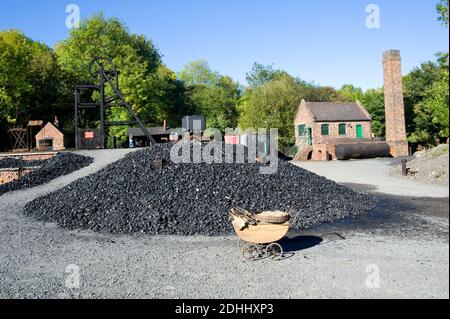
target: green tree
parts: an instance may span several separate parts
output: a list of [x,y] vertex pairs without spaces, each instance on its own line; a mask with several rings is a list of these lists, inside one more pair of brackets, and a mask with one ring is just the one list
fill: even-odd
[[246,74],[246,81],[250,87],[257,87],[265,84],[281,76],[288,75],[284,70],[274,69],[273,65],[263,65],[258,63],[254,63],[251,71]]
[[243,98],[240,102],[239,109],[240,113],[239,126],[242,129],[252,128],[256,130],[260,128],[264,128],[268,130],[272,128],[277,128],[279,132],[279,142],[280,146],[292,145],[295,141],[293,121],[296,112],[302,97],[299,88],[299,82],[292,77],[284,75],[276,78],[266,83],[251,90],[247,90]]
[[362,99],[364,94],[363,93],[362,89],[351,84],[344,84],[338,91],[344,102],[354,102]]
[[333,87],[327,86],[319,86],[317,87],[313,87],[313,93],[314,99],[315,101],[332,102],[338,102],[342,101],[342,96]]
[[161,123],[166,119],[171,127],[176,127],[180,126],[182,117],[185,113],[191,111],[186,107],[184,98],[185,88],[182,82],[177,79],[177,74],[163,64],[160,64],[155,73],[150,77],[149,90],[148,94],[150,103],[152,107],[145,110],[151,113],[143,117],[154,119],[157,123]]
[[410,142],[429,146],[435,145],[438,141],[445,141],[448,137],[448,118],[449,114],[448,75],[448,64],[445,60],[438,59],[438,63],[428,62],[422,64],[420,68],[414,69],[411,73],[404,77],[405,104],[405,108],[410,115],[407,129],[408,133],[408,138]]
[[[161,62],[161,57],[153,42],[143,36],[130,33],[126,27],[116,18],[105,19],[101,13],[81,22],[80,28],[71,30],[69,38],[58,43],[55,50],[61,68],[65,73],[66,87],[71,88],[75,84],[94,81],[88,71],[88,66],[94,57],[103,57],[111,60],[120,72],[119,86],[127,101],[138,114],[154,114],[147,111],[153,107],[150,102],[150,97],[152,77],[157,70]],[[146,122],[157,120],[151,117],[142,119]]]
[[56,102],[58,95],[58,77],[59,71],[55,56],[50,48],[25,36],[22,32],[16,30],[0,31],[0,118],[5,123],[12,125],[23,126],[32,117],[37,119],[50,120],[56,115]]
[[217,85],[220,79],[220,76],[218,72],[212,70],[210,66],[207,61],[203,60],[197,60],[189,63],[185,65],[183,69],[179,72],[178,77],[186,86],[191,86],[202,85],[210,87]]
[[362,97],[360,97],[360,101],[372,117],[372,132],[375,136],[380,137],[385,137],[385,114],[384,97],[384,93],[383,89],[370,89],[365,91]]
[[206,116],[206,121],[207,127],[220,129],[223,133],[226,128],[234,128],[237,126],[238,116],[237,106],[240,95],[240,89],[238,84],[229,77],[220,75],[218,72],[212,70],[206,61],[193,61],[186,65],[184,69],[179,73],[178,78],[183,82],[186,87],[185,101],[188,105],[186,109],[192,112]]
[[439,21],[446,27],[448,27],[449,19],[449,4],[448,0],[440,0],[440,2],[436,5],[436,9],[437,9],[439,15],[438,20]]

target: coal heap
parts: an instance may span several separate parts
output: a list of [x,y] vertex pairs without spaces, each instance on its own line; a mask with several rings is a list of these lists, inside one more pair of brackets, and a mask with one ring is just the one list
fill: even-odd
[[[32,161],[37,163],[40,168],[23,176],[23,177],[6,184],[0,185],[0,195],[10,191],[18,190],[32,187],[46,183],[58,177],[69,174],[84,167],[89,165],[93,162],[93,158],[71,153],[59,153],[47,161]],[[33,166],[31,162],[14,160],[14,164],[11,160],[8,160],[8,164],[5,160],[3,163],[5,165],[18,164],[20,165],[14,167],[28,167]]]
[[[26,205],[25,213],[42,221],[55,222],[61,226],[73,229],[88,229],[113,233],[134,233],[191,235],[198,234],[211,236],[229,234],[232,230],[228,217],[228,210],[233,207],[240,207],[251,211],[276,210],[288,211],[294,216],[299,213],[294,228],[306,228],[323,223],[333,221],[365,212],[374,206],[369,197],[281,160],[276,174],[270,175],[259,174],[260,163],[230,164],[192,164],[175,164],[170,159],[170,144],[158,144],[149,149],[134,152],[94,174],[78,180],[60,190],[37,199]],[[158,169],[155,160],[162,161],[162,170]]]
[[47,160],[31,160],[31,161],[14,158],[8,157],[6,158],[0,159],[0,168],[17,168],[34,167],[38,167],[43,165]]

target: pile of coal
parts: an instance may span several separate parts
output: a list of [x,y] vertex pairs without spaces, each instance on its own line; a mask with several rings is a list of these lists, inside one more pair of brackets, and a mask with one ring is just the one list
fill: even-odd
[[[18,179],[6,184],[0,185],[0,195],[10,191],[18,190],[32,187],[46,183],[58,177],[69,174],[73,172],[89,165],[93,162],[93,158],[71,153],[59,153],[48,160],[38,162],[41,164],[39,168],[29,173]],[[18,168],[34,166],[28,161],[22,161],[27,163],[18,163],[25,165]]]
[[43,165],[47,160],[31,160],[31,161],[14,158],[10,157],[8,157],[0,159],[0,168],[19,168],[34,167],[38,167]]
[[174,163],[170,158],[170,144],[160,144],[144,150],[134,152],[94,174],[78,180],[60,190],[37,199],[26,205],[25,213],[39,220],[53,222],[70,229],[86,229],[114,233],[134,233],[188,235],[198,234],[212,236],[232,233],[232,228],[228,218],[228,213],[231,208],[238,207],[254,212],[260,212],[266,210],[279,210],[289,212],[295,219],[293,228],[305,228],[366,212],[374,206],[371,198],[291,164],[283,160],[279,160],[277,173],[270,175],[260,174],[259,168],[264,164],[256,163],[229,164],[223,163]]

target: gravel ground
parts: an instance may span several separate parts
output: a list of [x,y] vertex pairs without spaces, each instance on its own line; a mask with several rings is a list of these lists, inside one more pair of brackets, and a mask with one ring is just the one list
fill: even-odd
[[365,185],[373,185],[373,192],[402,196],[423,197],[446,198],[449,196],[449,188],[448,184],[443,186],[439,185],[426,185],[398,176],[389,176],[392,168],[400,165],[400,159],[382,158],[375,159],[325,162],[320,161],[316,162],[304,162],[292,161],[293,164],[304,168],[322,176],[326,177],[339,183],[353,183]]
[[[242,261],[235,236],[203,237],[109,235],[87,231],[69,231],[51,223],[36,222],[22,213],[25,203],[37,197],[55,190],[81,177],[94,172],[124,155],[127,150],[86,152],[95,159],[90,166],[32,189],[8,193],[0,197],[0,298],[199,298],[449,298],[448,199],[380,197],[379,205],[373,213],[304,232],[293,232],[282,243],[287,251],[287,259],[277,262],[266,259],[251,263]],[[65,272],[70,264],[78,265],[80,272],[80,288],[68,288],[66,284],[71,275]],[[379,288],[367,284],[373,283],[378,270]],[[361,190],[360,184],[351,186]]]
[[[449,145],[444,144],[429,150],[415,153],[413,157],[407,162],[408,176],[400,178],[412,180],[419,183],[423,183],[439,185],[449,185]],[[392,176],[401,176],[401,166],[397,166],[391,169],[390,174]]]

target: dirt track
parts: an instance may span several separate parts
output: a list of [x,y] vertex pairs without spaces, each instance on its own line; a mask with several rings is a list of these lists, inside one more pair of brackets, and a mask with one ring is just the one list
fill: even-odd
[[[23,215],[21,211],[25,202],[67,184],[73,180],[98,169],[123,154],[108,155],[99,153],[95,156],[95,162],[89,167],[36,188],[4,195],[0,199],[0,298],[59,298],[64,297],[87,298],[93,297],[118,298],[294,298],[449,298],[448,198],[404,198],[380,195],[377,209],[371,214],[352,221],[346,221],[298,233],[292,233],[282,243],[287,252],[287,258],[279,263],[265,259],[250,264],[242,260],[234,237],[118,236],[81,231],[68,231],[53,224],[39,223]],[[80,269],[80,288],[75,288],[66,282],[73,274],[71,263]],[[369,186],[351,185],[356,188],[370,190]]]

